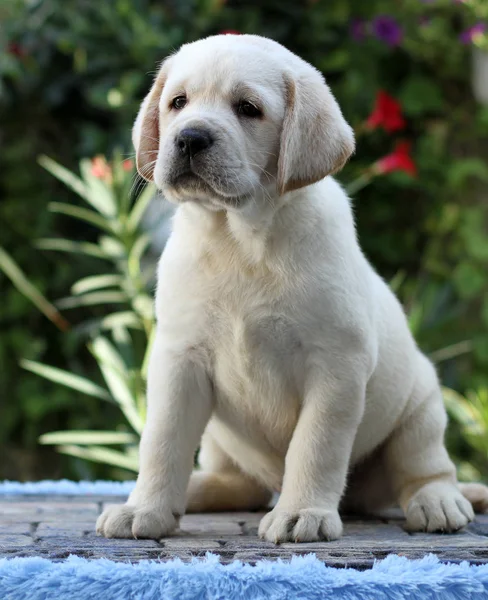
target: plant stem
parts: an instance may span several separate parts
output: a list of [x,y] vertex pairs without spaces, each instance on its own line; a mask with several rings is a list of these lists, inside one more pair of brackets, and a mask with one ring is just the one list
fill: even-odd
[[368,185],[372,181],[374,174],[370,170],[366,171],[352,182],[346,186],[346,190],[349,195],[353,195]]

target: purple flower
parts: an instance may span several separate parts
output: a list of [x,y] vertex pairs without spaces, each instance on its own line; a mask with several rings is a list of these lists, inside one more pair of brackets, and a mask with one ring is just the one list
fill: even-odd
[[392,47],[399,45],[403,38],[403,32],[401,27],[394,18],[387,15],[382,15],[375,18],[372,23],[373,32],[377,38]]
[[460,37],[460,41],[464,44],[469,44],[473,42],[477,36],[483,35],[487,29],[485,23],[478,23],[461,33]]
[[353,18],[350,23],[350,27],[349,28],[351,37],[356,41],[361,42],[365,40],[366,34],[366,23],[363,19]]

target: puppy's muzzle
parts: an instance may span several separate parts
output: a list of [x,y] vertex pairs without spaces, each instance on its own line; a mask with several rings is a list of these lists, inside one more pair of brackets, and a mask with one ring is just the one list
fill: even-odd
[[204,151],[213,145],[213,139],[211,135],[207,130],[200,128],[184,128],[177,136],[175,140],[176,147],[180,156],[183,158],[192,159],[195,155]]

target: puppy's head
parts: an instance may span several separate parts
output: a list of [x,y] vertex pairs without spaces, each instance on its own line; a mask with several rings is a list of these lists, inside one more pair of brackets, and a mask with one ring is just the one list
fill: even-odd
[[180,51],[163,62],[151,90],[143,102],[133,129],[133,136],[139,173],[147,180],[154,181],[168,199],[175,202],[195,201],[213,210],[238,209],[265,190],[267,195],[279,195],[311,184],[340,169],[354,150],[353,134],[323,78],[317,70],[277,43],[258,36],[219,35],[183,46]]

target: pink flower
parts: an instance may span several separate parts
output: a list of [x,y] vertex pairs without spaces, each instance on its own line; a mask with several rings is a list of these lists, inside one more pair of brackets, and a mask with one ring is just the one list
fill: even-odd
[[122,162],[122,168],[123,170],[128,172],[132,171],[134,164],[133,160],[129,159],[127,159]]
[[110,182],[112,178],[112,173],[111,168],[104,157],[100,155],[92,159],[91,164],[91,173],[94,177]]

